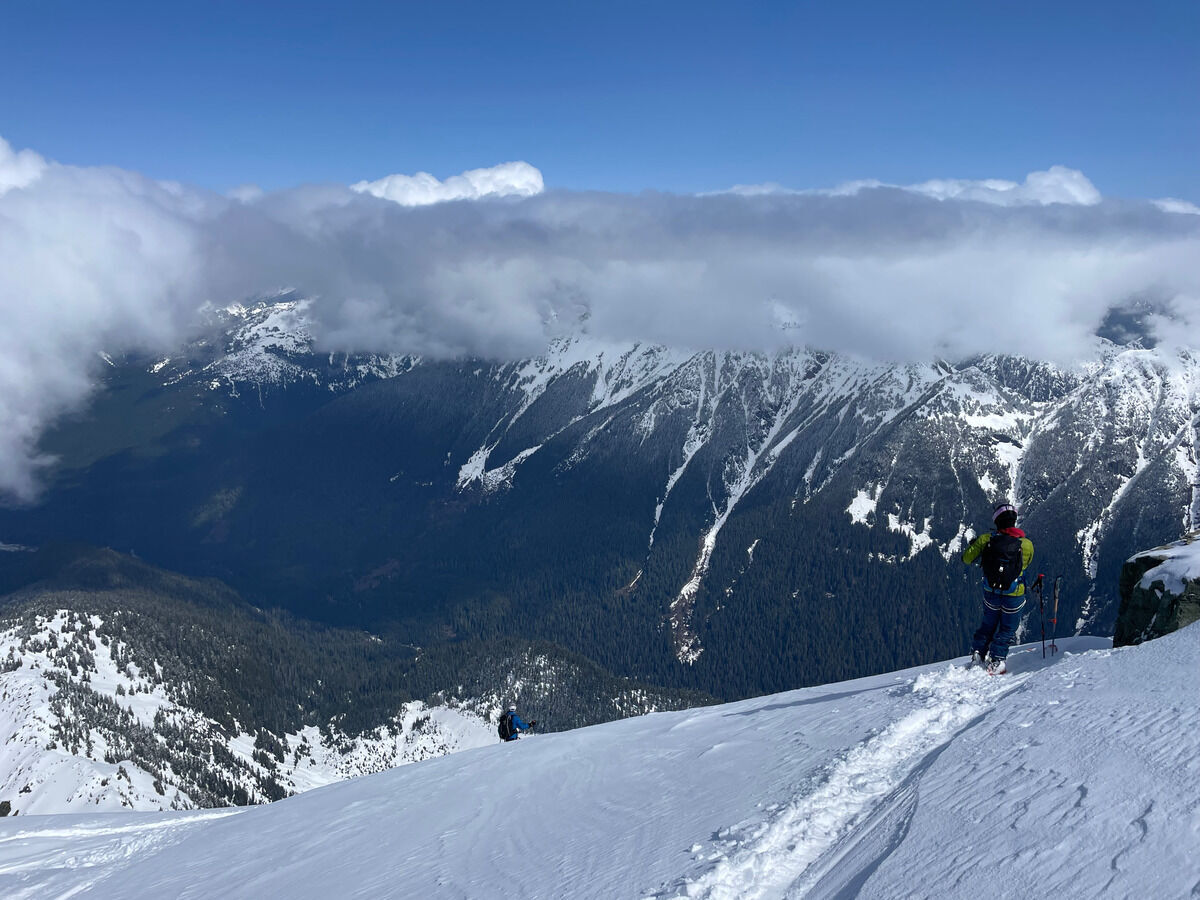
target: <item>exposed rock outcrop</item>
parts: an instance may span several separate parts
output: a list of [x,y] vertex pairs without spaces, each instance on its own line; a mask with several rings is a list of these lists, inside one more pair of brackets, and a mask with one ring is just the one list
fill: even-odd
[[1121,602],[1114,635],[1114,646],[1134,644],[1167,634],[1200,619],[1200,531],[1196,531],[1181,541],[1134,555],[1123,565],[1120,581]]

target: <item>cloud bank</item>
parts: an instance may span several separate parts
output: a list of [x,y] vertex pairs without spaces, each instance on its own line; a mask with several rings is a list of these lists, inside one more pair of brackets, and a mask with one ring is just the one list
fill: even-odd
[[102,350],[164,346],[177,339],[200,298],[202,263],[197,235],[210,207],[204,196],[114,169],[82,169],[52,164],[27,151],[15,155],[0,141],[0,493],[28,498],[34,491],[36,470],[46,462],[36,452],[36,442],[46,424],[87,397]]
[[318,349],[511,358],[539,353],[551,336],[582,331],[604,342],[652,341],[687,348],[775,350],[795,343],[889,359],[953,358],[997,350],[1065,361],[1093,353],[1096,331],[1110,308],[1147,296],[1166,314],[1157,320],[1161,339],[1193,340],[1200,317],[1200,215],[1159,202],[1105,200],[1079,172],[1055,167],[1019,183],[943,181],[899,188],[863,182],[830,191],[749,190],[704,196],[543,191],[540,173],[524,163],[481,169],[439,182],[429,176],[396,176],[351,187],[309,186],[271,193],[244,188],[227,197],[114,169],[87,169],[60,165],[0,143],[0,494],[33,497],[40,465],[36,441],[48,423],[85,400],[105,351],[170,351],[184,338],[204,303],[224,304],[284,286],[309,295]]

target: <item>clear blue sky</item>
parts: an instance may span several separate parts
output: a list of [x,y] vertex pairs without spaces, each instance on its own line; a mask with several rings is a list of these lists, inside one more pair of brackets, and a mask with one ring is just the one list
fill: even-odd
[[221,189],[252,181],[270,189],[306,182],[342,182],[424,170],[441,177],[518,158],[541,168],[550,187],[699,191],[770,180],[794,187],[820,187],[867,176],[901,184],[936,177],[1020,177],[1057,163],[1081,169],[1108,195],[1200,199],[1200,2],[1082,3],[885,2],[759,3],[650,2],[557,3],[72,3],[6,0],[0,19],[0,137],[66,163],[113,165]]

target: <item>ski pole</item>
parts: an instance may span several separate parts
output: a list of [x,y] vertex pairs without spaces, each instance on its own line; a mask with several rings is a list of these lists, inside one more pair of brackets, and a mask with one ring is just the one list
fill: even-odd
[[1061,583],[1063,579],[1063,575],[1058,575],[1055,580],[1053,586],[1053,609],[1051,621],[1052,623],[1052,633],[1050,649],[1052,655],[1056,653],[1058,648],[1055,643],[1057,620],[1057,613],[1058,609]]
[[1037,592],[1039,599],[1039,619],[1041,630],[1041,635],[1043,658],[1046,656],[1044,620],[1043,585],[1044,575],[1039,573],[1033,588]]

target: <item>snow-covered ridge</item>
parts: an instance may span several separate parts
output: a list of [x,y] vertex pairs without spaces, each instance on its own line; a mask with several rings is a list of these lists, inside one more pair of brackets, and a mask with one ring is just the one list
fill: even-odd
[[1200,692],[1200,626],[1147,644],[1113,651],[1097,639],[1061,639],[1061,652],[1042,659],[1039,646],[1014,648],[1011,675],[993,678],[956,661],[714,707],[648,716],[462,753],[227,814],[168,813],[151,816],[76,816],[0,822],[0,890],[26,897],[79,896],[138,898],[177,895],[199,883],[215,897],[260,897],[263,884],[295,900],[377,894],[401,883],[414,896],[486,896],[501,881],[512,894],[530,898],[706,898],[986,896],[996,893],[1074,897],[1188,897],[1200,888],[1193,847],[1200,811],[1191,787],[1200,776],[1200,710],[1179,700]]
[[[487,493],[510,485],[518,466],[541,448],[545,443],[582,419],[619,405],[638,393],[651,388],[686,363],[693,355],[651,345],[616,346],[580,337],[554,339],[543,356],[501,367],[493,377],[513,396],[513,402],[488,433],[484,442],[460,468],[457,483],[459,491],[477,484]],[[489,458],[500,442],[553,384],[569,376],[590,384],[590,395],[581,405],[576,414],[545,435],[540,442],[522,451],[498,466],[488,468]],[[605,422],[582,439],[577,460],[586,454],[589,440],[601,432]]]
[[[164,683],[161,671],[141,671],[128,657],[128,649],[100,632],[103,620],[64,609],[0,632],[0,803],[7,803],[10,814],[60,813],[75,810],[139,810],[188,809],[203,804],[187,787],[217,776],[252,801],[268,799],[274,791],[286,794],[495,741],[494,728],[480,713],[452,706],[428,706],[419,702],[403,704],[389,722],[364,735],[348,736],[333,725],[273,737],[264,743],[255,733],[228,734],[222,726],[187,705],[188,686]],[[174,750],[175,735],[224,748],[220,758],[211,755],[204,772],[195,771],[195,760]],[[133,741],[138,747],[138,763],[125,754]]]
[[212,391],[224,391],[235,397],[245,391],[307,383],[335,392],[349,391],[363,382],[400,376],[420,362],[416,357],[401,355],[359,354],[317,354],[310,315],[311,301],[286,290],[271,296],[207,311],[206,330],[213,334],[152,363],[147,370],[161,379],[165,387],[193,379]]
[[60,690],[48,674],[67,676],[78,651],[89,649],[92,670],[87,673],[97,691],[114,698],[117,685],[132,717],[151,720],[165,700],[157,686],[131,669],[128,674],[118,669],[108,648],[100,644],[93,652],[86,638],[76,647],[70,614],[64,611],[42,622],[42,634],[32,640],[22,637],[16,628],[0,633],[0,650],[6,651],[0,682],[0,801],[8,804],[9,814],[55,813],[84,808],[99,810],[193,808],[193,800],[173,785],[169,794],[159,777],[126,760],[111,758],[107,744],[101,735],[86,734],[81,753],[72,753],[61,738],[62,708],[56,701]]
[[[660,602],[680,661],[696,662],[703,653],[700,621],[714,564],[719,568],[724,534],[765,481],[794,505],[810,503],[831,489],[853,524],[873,531],[870,560],[903,563],[933,551],[951,561],[978,528],[980,508],[1002,499],[1017,503],[1026,515],[1044,505],[1066,504],[1069,515],[1055,521],[1074,536],[1068,564],[1092,589],[1080,588],[1071,615],[1077,630],[1107,628],[1115,611],[1110,591],[1095,596],[1106,541],[1122,532],[1114,523],[1146,492],[1156,490],[1184,531],[1200,523],[1197,417],[1200,413],[1200,355],[1193,351],[1146,350],[1098,341],[1095,359],[1071,369],[1000,355],[961,363],[886,364],[799,348],[769,354],[695,352],[645,344],[611,345],[582,334],[555,339],[540,357],[504,364],[479,361],[462,401],[486,411],[464,434],[448,436],[455,449],[444,460],[452,489],[481,499],[511,490],[531,464],[570,441],[565,457],[556,456],[556,476],[618,448],[633,460],[647,447],[659,486],[645,507],[645,557],[629,571],[653,572],[661,530],[684,518],[695,542],[686,570]],[[282,294],[218,312],[226,330],[215,357],[192,371],[181,358],[156,362],[163,382],[194,375],[210,389],[244,397],[274,385],[309,384],[333,392],[409,372],[421,359],[315,355],[304,299]],[[935,500],[920,479],[935,471],[944,494]],[[698,492],[712,501],[699,511],[693,501]],[[1175,499],[1182,489],[1191,497],[1186,504]]]
[[[706,475],[713,515],[700,535],[691,574],[670,603],[668,617],[680,661],[692,663],[703,653],[692,618],[695,598],[706,577],[721,532],[744,498],[769,475],[797,440],[825,418],[854,410],[855,427],[863,441],[886,427],[946,376],[942,367],[890,366],[799,349],[773,354],[707,352],[687,353],[646,345],[618,348],[599,345],[580,337],[557,340],[545,357],[501,368],[494,377],[513,397],[479,448],[459,467],[457,489],[478,485],[486,492],[510,485],[518,467],[572,425],[586,418],[590,423],[567,464],[579,464],[616,418],[632,418],[642,443],[664,431],[678,436],[677,462],[665,478],[647,534],[648,554],[654,551],[654,537],[662,516],[671,514],[671,497],[678,483],[691,473],[693,462],[702,457],[711,471],[716,452],[719,476]],[[589,387],[574,415],[527,439],[529,445],[497,465],[492,461],[499,444],[547,391],[560,379],[572,379]],[[819,447],[807,461],[804,498],[819,490],[855,456],[852,451],[827,460]],[[681,418],[689,421],[685,433],[675,429]],[[736,429],[734,443],[730,444],[730,428]]]

